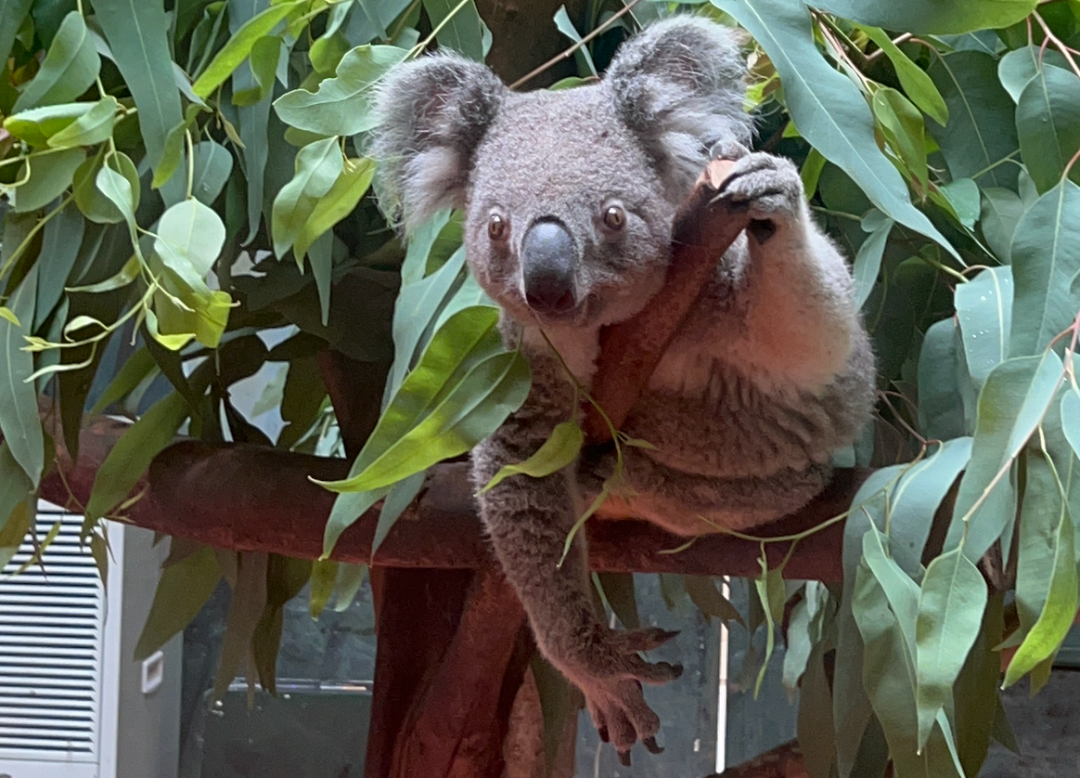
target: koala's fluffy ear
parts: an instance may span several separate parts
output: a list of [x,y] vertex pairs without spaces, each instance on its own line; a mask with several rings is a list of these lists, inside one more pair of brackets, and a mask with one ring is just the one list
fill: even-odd
[[743,107],[746,88],[746,63],[740,51],[741,36],[737,31],[706,20],[687,16],[677,16],[653,25],[621,47],[607,71],[605,81],[625,122],[641,139],[666,186],[679,195],[686,193],[707,162],[709,148],[719,140],[733,140],[749,147],[753,126]]
[[508,89],[486,66],[454,55],[433,55],[398,67],[381,86],[374,110],[383,118],[375,131],[369,152],[379,163],[379,180],[382,197],[381,208],[394,220],[400,219],[407,231],[442,207],[461,206],[473,153],[498,111]]

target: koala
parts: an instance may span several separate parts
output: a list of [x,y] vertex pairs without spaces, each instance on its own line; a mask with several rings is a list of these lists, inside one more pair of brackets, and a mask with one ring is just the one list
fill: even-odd
[[[595,370],[601,327],[633,317],[661,289],[670,259],[673,216],[714,151],[737,161],[720,194],[748,210],[751,225],[727,251],[655,371],[622,430],[654,447],[623,447],[620,498],[633,514],[681,536],[754,527],[796,511],[825,487],[833,450],[853,441],[873,408],[875,371],[868,338],[854,302],[849,266],[810,216],[798,171],[790,161],[749,150],[753,125],[743,109],[746,66],[735,31],[702,19],[679,15],[650,27],[621,46],[602,81],[565,91],[511,92],[486,66],[442,53],[398,67],[382,88],[376,109],[384,119],[370,149],[380,165],[385,210],[400,217],[406,233],[441,207],[453,206],[464,211],[464,239],[470,271],[502,311],[501,330],[509,348],[521,344],[533,369],[533,387],[524,405],[472,453],[473,479],[482,488],[502,466],[528,459],[560,423],[577,416],[575,381],[588,389]],[[585,452],[566,470],[543,478],[513,477],[478,495],[480,512],[499,562],[524,605],[541,652],[582,691],[601,738],[614,744],[624,762],[636,741],[655,751],[659,719],[645,702],[641,685],[666,683],[682,671],[676,664],[646,662],[640,655],[672,636],[661,629],[614,631],[597,615],[591,591],[584,533],[577,533],[565,560],[563,546],[576,520],[617,467],[611,446]]]

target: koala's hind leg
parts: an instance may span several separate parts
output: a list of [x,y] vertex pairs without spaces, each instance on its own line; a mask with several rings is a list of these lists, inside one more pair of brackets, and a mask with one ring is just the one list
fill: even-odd
[[[767,476],[727,478],[703,476],[681,472],[656,462],[644,452],[630,448],[623,451],[623,478],[625,493],[616,497],[628,504],[635,516],[660,526],[675,534],[686,536],[706,534],[724,529],[748,529],[785,516],[803,507],[825,488],[831,475],[831,465],[813,465],[803,470],[783,468]],[[585,455],[579,473],[579,482],[587,500],[599,494],[605,479],[614,472],[615,454],[607,452],[601,455]]]
[[[481,513],[503,570],[526,608],[538,645],[545,656],[582,691],[601,737],[612,742],[625,762],[633,744],[639,740],[653,750],[660,720],[644,701],[641,683],[660,684],[679,676],[681,668],[665,663],[649,664],[637,654],[654,648],[672,636],[664,630],[649,629],[625,633],[611,630],[598,618],[592,598],[584,533],[578,532],[564,560],[563,550],[580,510],[580,501],[572,496],[578,491],[565,472],[543,478],[513,477],[478,496]],[[473,451],[473,472],[476,485],[482,488],[504,464],[522,461],[536,451],[564,415],[573,398],[569,392],[557,403],[550,403],[550,393],[535,390],[533,394],[499,431]]]

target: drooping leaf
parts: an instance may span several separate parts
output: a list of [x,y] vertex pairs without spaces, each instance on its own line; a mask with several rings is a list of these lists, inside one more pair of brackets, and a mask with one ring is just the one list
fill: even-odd
[[336,138],[328,138],[306,145],[296,156],[294,177],[276,196],[273,204],[272,229],[275,253],[281,259],[302,234],[306,223],[313,214],[320,198],[328,194],[343,172],[343,159]]
[[584,432],[575,420],[556,425],[549,437],[534,454],[522,462],[503,466],[487,484],[481,489],[481,493],[488,491],[505,479],[513,475],[526,475],[533,478],[541,478],[559,471],[576,460],[584,441]]
[[474,0],[469,0],[463,3],[456,0],[423,0],[423,6],[431,21],[433,28],[441,27],[436,36],[439,45],[452,49],[473,60],[482,62],[484,57],[484,28]]
[[1063,370],[1061,359],[1051,351],[1037,356],[1010,359],[998,365],[989,375],[979,395],[977,418],[971,460],[960,484],[951,525],[944,546],[946,552],[962,544],[966,556],[970,559],[980,559],[1015,517],[1016,491],[1009,475],[1012,465],[1046,414],[1055,395]]
[[970,379],[967,375],[965,359],[960,341],[959,328],[953,319],[944,319],[933,324],[925,333],[919,357],[918,367],[919,415],[920,430],[927,438],[945,440],[967,434],[966,413],[963,392],[973,393]]
[[928,567],[920,587],[916,632],[917,699],[920,748],[925,746],[938,715],[951,698],[953,687],[978,634],[988,596],[986,583],[975,565],[958,548],[933,560]]
[[100,67],[100,59],[81,14],[77,11],[72,11],[65,16],[56,35],[53,40],[37,74],[22,92],[12,109],[13,113],[38,106],[70,102],[82,95],[96,80]]
[[968,372],[977,390],[981,388],[992,369],[1008,358],[1013,302],[1013,280],[1011,267],[987,268],[967,283],[958,285],[955,294],[955,303],[963,347],[967,362]]
[[127,497],[149,466],[153,458],[172,441],[177,431],[189,413],[186,401],[178,393],[171,393],[156,403],[133,424],[119,439],[96,472],[94,483],[86,508],[86,515],[90,521],[104,516]]
[[298,261],[302,260],[315,240],[352,212],[369,188],[375,171],[375,162],[369,159],[345,160],[344,166],[337,179],[326,193],[317,199],[313,209],[301,225],[293,246],[293,251]]
[[802,680],[797,721],[798,738],[808,778],[828,778],[835,756],[835,732],[833,718],[833,696],[824,664],[822,646],[818,644],[814,646],[808,658]]
[[36,265],[15,290],[8,302],[13,316],[22,326],[17,325],[8,318],[0,318],[0,416],[0,430],[10,453],[22,468],[34,488],[38,486],[44,466],[44,438],[39,418],[35,385],[28,380],[34,371],[34,355],[22,349],[25,344],[24,336],[31,334],[26,328],[33,322],[37,290],[38,271]]
[[354,135],[372,128],[381,120],[371,112],[375,88],[392,67],[404,60],[409,51],[395,46],[361,45],[345,54],[338,66],[336,76],[322,81],[315,93],[302,89],[293,90],[274,101],[274,107],[281,120],[292,127],[325,136]]
[[742,616],[732,603],[719,591],[711,578],[707,576],[698,576],[684,575],[683,579],[684,587],[691,600],[706,617],[710,619],[714,617],[725,623],[734,622],[745,625]]
[[982,190],[983,202],[979,222],[985,241],[999,261],[1006,265],[1011,261],[1011,247],[1017,226],[1026,208],[1025,204],[1015,192],[1007,189],[995,187],[987,187]]
[[[1045,63],[1023,89],[1016,108],[1016,125],[1022,157],[1028,171],[1040,192],[1047,192],[1059,182],[1069,161],[1080,148],[1080,80],[1070,71]],[[1074,167],[1069,176],[1075,180],[1080,178],[1080,168]]]
[[73,185],[74,200],[79,209],[88,220],[101,224],[111,224],[125,221],[125,214],[100,189],[97,184],[99,174],[101,169],[106,166],[117,172],[126,179],[129,191],[133,197],[132,210],[138,207],[140,196],[139,175],[134,163],[123,151],[104,157],[91,157],[81,164],[74,174]]
[[939,34],[956,34],[992,28],[1006,27],[1022,20],[1035,9],[1038,0],[951,0],[947,2],[932,0],[912,0],[901,5],[884,0],[815,0],[815,7],[851,20],[892,30],[909,30],[916,33]]
[[1051,48],[1042,51],[1038,46],[1030,45],[1007,52],[998,62],[998,72],[999,80],[1014,102],[1018,102],[1024,89],[1045,64],[1067,69],[1069,66],[1063,55]]
[[0,62],[6,62],[18,32],[31,7],[33,0],[1,0],[0,5]]
[[383,502],[372,543],[372,555],[376,552],[386,538],[392,528],[405,510],[419,494],[426,480],[426,471],[420,471],[409,476],[390,487]]
[[864,231],[870,233],[860,246],[853,263],[854,296],[856,308],[861,308],[869,297],[877,280],[886,244],[895,222],[875,209],[868,212],[863,218],[861,224]]
[[[554,17],[554,21],[558,30],[575,44],[580,44],[583,39],[570,18],[565,5],[559,7]],[[598,72],[588,48],[582,44],[575,52],[575,58],[579,66],[579,72],[583,71],[596,78]]]
[[625,629],[637,629],[641,626],[635,595],[635,588],[633,574],[629,573],[597,573],[595,579],[598,583],[604,598]]
[[911,202],[904,182],[897,171],[879,151],[874,138],[873,119],[868,106],[852,82],[829,65],[819,53],[814,42],[810,14],[805,6],[780,0],[712,0],[714,5],[731,15],[754,36],[769,56],[781,78],[787,107],[802,136],[827,159],[839,166],[857,183],[869,199],[886,215],[949,248],[950,244]]
[[[110,45],[113,57],[133,98],[139,113],[139,125],[151,166],[157,168],[163,154],[166,134],[183,119],[179,92],[174,78],[168,38],[168,21],[162,4],[137,0],[97,0],[92,3],[99,23]],[[162,192],[169,204],[173,196],[182,190],[166,187]]]
[[207,545],[178,563],[165,567],[155,593],[151,609],[136,646],[134,659],[138,661],[145,659],[161,648],[196,616],[210,597],[221,578],[221,572],[213,549]]
[[253,636],[267,604],[267,575],[269,558],[266,552],[246,552],[241,554],[237,578],[226,620],[226,630],[213,690],[214,699],[220,699],[251,654]]
[[914,176],[922,189],[926,189],[928,177],[926,154],[925,126],[922,113],[900,92],[887,86],[876,89],[870,104],[879,127],[893,152],[910,176]]
[[1009,352],[1011,356],[1025,356],[1040,353],[1056,335],[1071,325],[1080,306],[1080,290],[1072,287],[1072,281],[1080,270],[1080,187],[1066,179],[1042,195],[1023,216],[1017,226],[1011,250],[1015,294]]
[[1061,402],[1061,418],[1064,434],[1076,457],[1080,460],[1080,395],[1074,390],[1064,392]]
[[231,175],[233,164],[233,157],[222,145],[212,140],[204,140],[194,146],[192,167],[193,179],[191,186],[192,196],[205,205],[212,206]]

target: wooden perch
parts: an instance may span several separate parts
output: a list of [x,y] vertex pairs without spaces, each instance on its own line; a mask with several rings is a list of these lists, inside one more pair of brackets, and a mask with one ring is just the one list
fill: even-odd
[[[215,444],[187,440],[170,446],[157,457],[140,486],[143,496],[123,513],[129,521],[145,528],[229,549],[273,552],[301,558],[316,558],[321,554],[323,533],[335,496],[310,481],[309,476],[324,479],[343,478],[349,468],[346,460],[321,458],[245,444]],[[452,463],[434,467],[419,499],[403,514],[373,559],[370,550],[378,515],[378,506],[367,512],[340,537],[332,556],[337,560],[401,568],[480,569],[491,559],[477,516],[466,464]],[[591,565],[597,570],[749,576],[758,575],[759,544],[723,535],[703,536],[678,553],[669,553],[687,542],[645,522],[597,520],[588,523]],[[80,459],[74,464],[57,436],[57,463],[63,474],[54,471],[42,481],[42,498],[78,510],[88,499],[97,470],[128,424],[106,417],[93,418],[80,433]],[[784,572],[788,577],[833,581],[841,580],[842,522],[801,540]],[[845,511],[866,473],[841,469],[827,491],[799,513],[761,529],[762,536],[782,536],[803,531]],[[785,542],[768,544],[769,564],[778,566],[789,545]]]
[[[672,234],[672,256],[664,286],[642,311],[629,320],[605,328],[601,334],[601,351],[592,388],[593,399],[604,411],[615,428],[619,429],[643,390],[666,349],[726,251],[748,224],[746,212],[731,208],[729,202],[716,196],[734,164],[731,160],[712,160],[676,214]],[[586,404],[584,429],[591,441],[601,442],[610,438],[611,429],[592,404]]]

